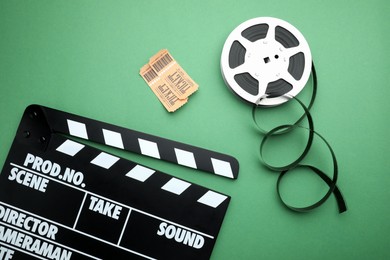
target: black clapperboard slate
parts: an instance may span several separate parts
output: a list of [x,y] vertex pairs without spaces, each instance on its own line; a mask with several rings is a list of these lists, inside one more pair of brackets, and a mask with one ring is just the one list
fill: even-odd
[[[233,179],[237,178],[239,165],[236,159],[230,156],[109,124],[72,114],[37,105],[32,105],[26,108],[5,164],[0,175],[0,259],[189,259],[209,259],[229,203],[231,197],[99,150],[86,144],[90,141],[107,145],[168,161]],[[89,141],[81,143],[79,137]]]

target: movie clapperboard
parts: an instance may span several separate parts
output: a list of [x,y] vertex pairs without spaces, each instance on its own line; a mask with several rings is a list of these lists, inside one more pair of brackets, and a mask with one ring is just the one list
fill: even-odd
[[236,159],[227,155],[109,124],[72,114],[37,105],[32,105],[26,108],[11,148],[0,176],[0,259],[187,259],[209,259],[230,201],[229,196],[169,175],[91,147],[88,143],[95,142],[167,161],[233,179],[237,178],[239,166]]

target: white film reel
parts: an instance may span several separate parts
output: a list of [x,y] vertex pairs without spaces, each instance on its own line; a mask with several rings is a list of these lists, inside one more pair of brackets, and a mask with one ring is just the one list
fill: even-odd
[[309,78],[311,70],[312,58],[309,46],[303,35],[293,26],[285,21],[276,18],[268,17],[259,17],[247,21],[241,24],[232,31],[228,37],[223,47],[221,58],[221,70],[225,83],[229,87],[239,96],[243,99],[251,103],[266,106],[273,106],[281,104],[288,100],[282,97],[283,95],[296,96],[305,86]]

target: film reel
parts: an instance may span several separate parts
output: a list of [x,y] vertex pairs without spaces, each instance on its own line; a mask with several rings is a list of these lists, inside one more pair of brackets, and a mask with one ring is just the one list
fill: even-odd
[[[313,104],[317,93],[317,77],[309,46],[302,34],[292,25],[280,19],[268,17],[261,17],[249,20],[241,24],[231,32],[224,44],[221,57],[221,72],[227,86],[237,95],[244,100],[252,104],[252,118],[262,137],[259,151],[260,160],[264,166],[273,171],[279,172],[276,189],[279,198],[283,205],[291,210],[298,212],[308,212],[322,205],[333,193],[336,198],[339,214],[347,210],[345,201],[340,190],[337,186],[338,171],[337,160],[332,148],[324,137],[314,130],[314,125],[312,117],[309,111]],[[286,174],[299,168],[305,168],[317,175],[330,187],[320,200],[307,206],[299,207],[288,204],[281,195],[280,188],[281,181]],[[263,156],[264,145],[270,137],[289,133],[298,128],[305,129],[309,135],[305,148],[298,158],[285,165],[277,166],[267,163]],[[303,108],[304,112],[295,123],[278,125],[267,132],[256,118],[256,111],[261,110],[265,107],[275,107],[290,100],[294,100]],[[317,167],[302,163],[312,146],[314,136],[322,140],[331,153],[333,165],[333,173],[332,178]],[[312,74],[312,94],[310,102],[307,106],[296,97],[305,86],[309,79]],[[308,127],[298,124],[306,118],[308,122]]]
[[280,19],[269,17],[262,17],[249,20],[241,24],[231,32],[224,44],[221,57],[221,71],[226,85],[233,90],[233,92],[243,99],[253,104],[260,100],[259,105],[266,106],[275,106],[287,101],[280,96],[287,94],[294,97],[303,89],[309,78],[311,70],[312,58],[309,46],[303,35],[292,25]]

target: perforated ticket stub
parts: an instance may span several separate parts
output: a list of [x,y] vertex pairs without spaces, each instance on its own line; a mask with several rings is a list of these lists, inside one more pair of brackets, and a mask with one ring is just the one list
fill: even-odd
[[173,112],[182,106],[188,101],[188,97],[198,89],[198,86],[183,69],[174,59],[166,49],[162,49],[157,54],[150,58],[149,62],[140,69],[140,74],[144,79],[164,106],[169,112]]

